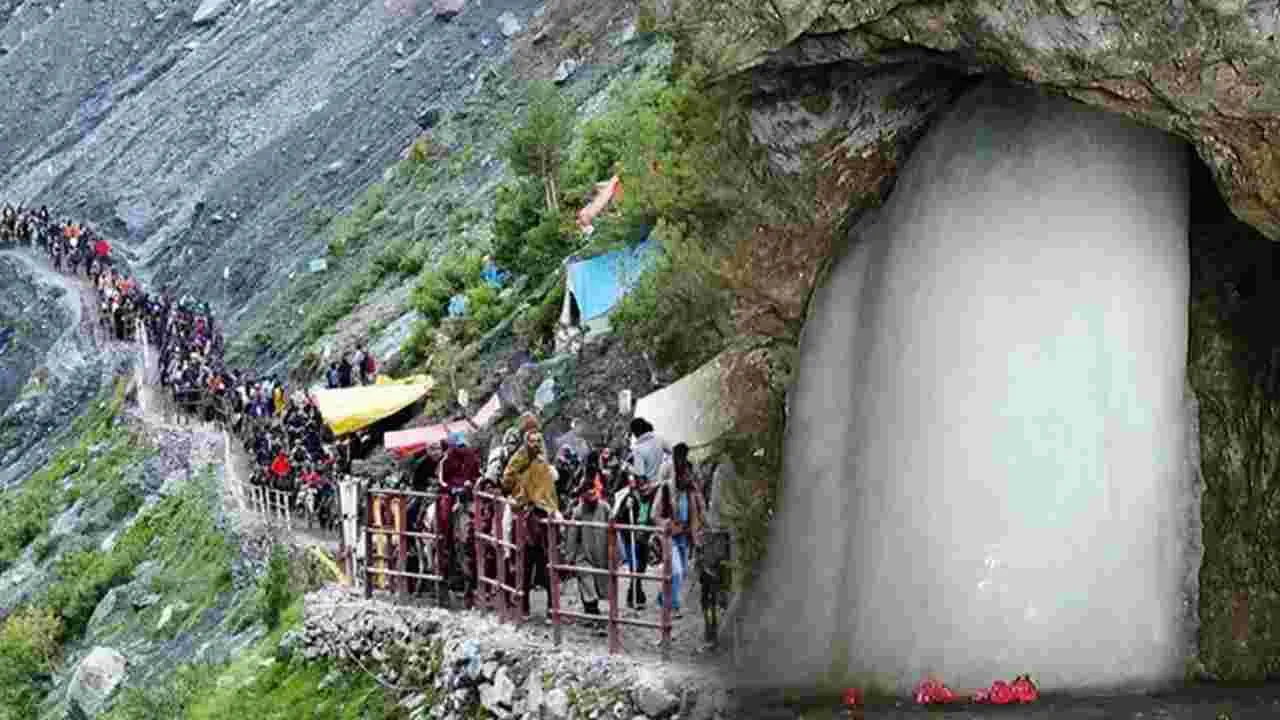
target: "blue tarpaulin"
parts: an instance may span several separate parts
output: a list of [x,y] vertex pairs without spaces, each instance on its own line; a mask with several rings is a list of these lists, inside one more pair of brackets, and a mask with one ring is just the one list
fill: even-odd
[[486,264],[482,272],[482,277],[485,282],[496,289],[500,289],[508,277],[508,273],[499,270],[497,266],[490,259]]
[[451,298],[448,307],[448,312],[450,316],[456,318],[465,316],[467,307],[467,297],[463,294],[457,294]]
[[609,312],[634,285],[643,271],[652,266],[657,257],[658,244],[650,239],[633,248],[620,250],[572,263],[567,266],[567,290],[573,294],[580,310],[582,322],[586,322]]

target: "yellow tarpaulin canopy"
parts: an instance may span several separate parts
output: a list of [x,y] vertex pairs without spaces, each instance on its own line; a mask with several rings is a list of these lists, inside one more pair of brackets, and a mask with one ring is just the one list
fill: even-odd
[[380,376],[374,385],[337,389],[316,389],[312,394],[318,409],[326,423],[336,435],[341,436],[360,430],[401,410],[423,397],[434,385],[434,381],[430,376],[419,375],[401,380],[385,381]]

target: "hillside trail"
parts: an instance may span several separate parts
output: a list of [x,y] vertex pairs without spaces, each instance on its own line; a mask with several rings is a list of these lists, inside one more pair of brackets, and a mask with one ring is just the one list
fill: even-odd
[[[245,493],[253,461],[232,435],[214,423],[200,421],[179,411],[162,388],[158,352],[146,342],[117,341],[97,324],[96,291],[85,278],[63,275],[27,251],[0,250],[0,254],[19,259],[40,281],[63,288],[65,305],[75,321],[56,344],[50,362],[58,362],[57,372],[81,371],[92,353],[132,354],[137,403],[127,411],[141,426],[160,453],[166,472],[190,477],[208,465],[222,466],[222,510],[243,536],[268,536],[304,551],[316,546],[335,557],[339,547],[338,538],[308,528],[296,517],[290,527],[255,510]],[[695,573],[683,594],[688,611],[672,625],[672,659],[678,663],[708,661],[701,634],[702,622],[696,603],[698,579]],[[605,643],[603,627],[578,623],[563,627],[565,647],[581,653],[598,654]],[[546,647],[553,648],[551,628],[547,620],[549,601],[545,592],[534,592],[530,600],[534,621],[524,627],[531,640]],[[633,659],[657,660],[657,632],[624,629],[624,648]],[[565,610],[583,610],[575,580],[564,580],[562,602]],[[622,616],[633,619],[656,620],[656,607],[646,611],[623,609]],[[653,600],[657,587],[647,589]],[[415,605],[421,598],[407,600]]]
[[[192,420],[178,413],[166,396],[160,382],[160,371],[157,350],[144,343],[116,340],[97,323],[96,291],[85,277],[62,274],[27,249],[5,248],[0,255],[20,262],[38,283],[61,288],[63,304],[72,321],[50,350],[46,363],[51,376],[64,379],[91,366],[91,357],[104,355],[133,356],[137,405],[126,412],[138,422],[160,452],[164,467],[177,471],[184,467],[189,474],[209,465],[222,466],[222,495],[224,512],[234,517],[242,530],[257,531],[273,528],[276,536],[297,547],[319,546],[334,553],[338,546],[337,539],[302,527],[284,528],[251,508],[243,493],[249,473],[250,459],[227,432],[216,424]],[[106,362],[103,372],[112,366]]]

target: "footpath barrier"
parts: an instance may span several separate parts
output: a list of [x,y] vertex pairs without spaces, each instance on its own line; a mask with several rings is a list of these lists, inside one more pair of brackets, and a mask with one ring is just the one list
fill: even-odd
[[442,597],[442,585],[445,578],[440,572],[413,572],[408,569],[411,540],[420,546],[432,548],[439,560],[442,536],[437,532],[409,528],[409,504],[415,497],[421,501],[419,512],[433,511],[438,494],[412,491],[371,488],[365,491],[367,508],[363,530],[366,545],[375,551],[367,554],[367,562],[364,571],[364,595],[370,597],[374,589],[387,590],[393,585],[397,594],[404,598],[416,590],[416,581],[434,582],[437,598]]
[[[620,583],[633,579],[660,584],[663,597],[671,597],[673,543],[669,528],[546,518],[536,520],[547,528],[547,573],[550,580],[548,611],[556,647],[563,645],[563,626],[576,622],[602,623],[607,627],[609,654],[623,653],[623,627],[634,627],[658,630],[663,660],[670,659],[673,622],[670,607],[661,607],[658,621],[622,617]],[[440,493],[390,489],[364,489],[361,517],[344,517],[346,543],[354,550],[348,558],[351,577],[361,577],[366,598],[378,592],[402,599],[418,593],[413,581],[433,583],[438,603],[446,603],[445,587],[450,566],[445,534],[430,521],[410,527],[409,503],[416,498],[422,503],[417,514],[434,513]],[[470,544],[475,548],[468,568],[475,584],[470,590],[475,607],[492,610],[503,623],[520,624],[527,619],[523,611],[527,555],[533,543],[512,499],[485,492],[472,492]],[[608,568],[562,563],[560,544],[564,529],[588,528],[606,531],[608,540]],[[608,615],[594,615],[563,609],[560,585],[572,575],[585,582],[600,574],[608,577]],[[624,554],[618,544],[622,533],[659,537],[662,573],[636,573],[623,565]],[[344,508],[361,490],[355,482],[342,484]],[[420,571],[409,570],[411,553],[416,546]]]
[[474,492],[472,527],[475,562],[474,576],[477,580],[477,605],[497,612],[501,621],[517,624],[523,620],[524,580],[527,551],[524,526],[516,520],[516,506],[510,499],[492,493]]
[[[608,575],[608,614],[606,620],[610,655],[622,652],[621,627],[630,626],[659,630],[663,660],[670,660],[672,620],[669,602],[660,607],[659,622],[621,617],[619,610],[619,579],[633,579],[655,581],[662,585],[662,598],[670,598],[672,591],[672,537],[669,526],[661,528],[620,523],[548,519],[544,521],[548,525],[549,537],[550,613],[552,617],[554,641],[557,647],[561,646],[563,617],[590,622],[599,622],[601,617],[562,609],[560,595],[561,573],[572,573],[577,575],[579,582],[588,581],[595,575]],[[607,568],[560,563],[560,528],[585,528],[604,529],[607,534]],[[622,554],[618,546],[619,537],[621,532],[660,536],[663,574],[637,573],[623,569]]]

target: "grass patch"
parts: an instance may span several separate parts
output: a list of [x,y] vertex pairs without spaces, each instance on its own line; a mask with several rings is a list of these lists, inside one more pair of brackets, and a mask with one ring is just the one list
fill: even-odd
[[300,656],[280,657],[280,643],[284,633],[302,625],[302,600],[295,597],[290,605],[282,610],[277,628],[266,636],[255,648],[231,663],[217,665],[199,664],[182,666],[157,688],[127,688],[101,720],[222,720],[239,717],[261,720],[403,720],[409,714],[396,704],[396,698],[364,672],[341,672],[334,663],[326,661],[306,662]]
[[45,465],[18,488],[0,498],[0,571],[12,565],[28,545],[38,541],[37,558],[47,557],[53,548],[47,534],[53,517],[84,495],[103,494],[111,499],[111,520],[120,520],[135,512],[143,500],[127,484],[129,474],[151,450],[142,439],[117,420],[123,407],[126,382],[118,380],[110,394],[94,403],[78,418],[60,444],[64,446]]
[[108,551],[92,550],[71,553],[59,559],[55,568],[55,578],[42,603],[59,613],[65,623],[68,637],[78,637],[84,630],[98,603],[111,589],[128,581],[142,560],[157,560],[165,569],[156,581],[155,589],[171,601],[185,602],[192,608],[211,607],[219,594],[231,588],[231,560],[235,551],[223,533],[214,526],[210,477],[207,470],[203,480],[189,484],[179,493],[165,499],[151,508],[134,523]]

